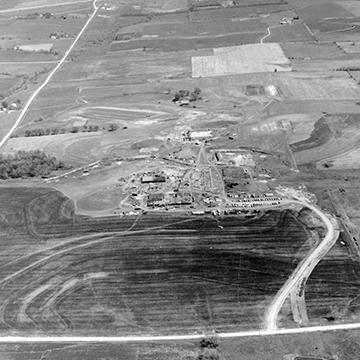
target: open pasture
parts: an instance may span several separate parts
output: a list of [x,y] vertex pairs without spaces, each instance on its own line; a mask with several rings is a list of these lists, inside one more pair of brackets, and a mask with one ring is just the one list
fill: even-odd
[[294,23],[296,24],[275,26],[271,28],[271,35],[265,39],[265,42],[277,42],[281,43],[292,42],[305,42],[313,40],[313,36],[309,32],[305,25],[302,23]]
[[[352,142],[353,146],[346,150],[340,152],[322,160],[322,161],[317,164],[317,167],[322,170],[326,169],[333,170],[358,169],[360,167],[359,156],[359,143],[353,140]],[[359,129],[359,114],[335,114],[328,117],[328,123],[331,128],[332,132],[338,137],[342,137],[349,138],[354,137],[357,139],[356,135]]]
[[145,10],[149,11],[160,12],[168,12],[183,11],[188,9],[188,5],[187,0],[149,0],[151,1],[147,1],[145,6]]
[[317,164],[318,169],[324,170],[325,169],[335,170],[354,169],[360,169],[360,148],[354,148],[349,151],[333,157],[323,160]]
[[155,24],[145,25],[143,32],[143,36],[158,37],[164,38],[165,37],[183,37],[186,39],[187,37],[204,36],[210,36],[219,37],[220,35],[240,33],[249,33],[253,32],[258,33],[267,31],[265,24],[261,23],[259,19],[251,19],[246,21],[238,22],[229,21],[207,22],[185,23]]
[[360,53],[360,42],[352,41],[347,41],[341,42],[341,41],[336,43],[337,46],[341,47],[342,50],[349,54],[356,54]]
[[343,53],[336,44],[330,43],[293,43],[282,43],[281,46],[286,56],[290,59],[304,59],[308,58],[313,59],[325,59],[323,60],[333,59],[339,57],[343,57]]
[[344,9],[352,14],[357,17],[360,17],[360,5],[358,1],[348,0],[344,0],[346,1],[337,1],[337,4],[344,8]]
[[29,137],[22,137],[10,139],[9,141],[3,149],[4,153],[13,154],[18,151],[29,151],[42,150],[49,154],[61,159],[70,165],[77,166],[85,165],[96,160],[103,155],[101,151],[98,147],[101,140],[101,133],[81,133],[79,134],[70,134]]
[[281,73],[279,79],[279,86],[285,97],[304,100],[309,99],[325,100],[326,99],[357,99],[360,94],[360,90],[357,84],[350,78],[346,72],[337,72],[321,73],[317,72],[313,73],[302,73]]
[[235,7],[224,7],[213,9],[200,9],[197,11],[192,11],[188,14],[191,22],[217,21],[223,19],[232,19],[236,20],[239,19],[243,19],[246,17],[258,16],[262,14],[268,14],[274,12],[284,11],[288,9],[288,5],[284,3],[279,3],[275,4],[267,5],[269,4],[261,5],[256,4],[251,5]]
[[[112,335],[147,334],[190,333],[207,329],[230,330],[257,328],[262,324],[264,308],[308,249],[306,231],[293,212],[269,212],[253,219],[237,217],[227,217],[220,219],[191,217],[180,215],[169,215],[95,219],[71,215],[71,204],[58,192],[42,189],[3,188],[1,192],[1,212],[3,221],[0,225],[5,236],[0,248],[1,254],[8,253],[19,245],[27,249],[26,229],[31,229],[28,235],[30,245],[44,239],[38,251],[18,260],[15,250],[2,261],[12,263],[2,268],[0,281],[7,276],[14,280],[3,282],[0,297],[2,306],[1,329],[5,334],[11,326],[12,333],[35,334],[79,335],[83,334]],[[25,207],[28,215],[20,220],[11,213],[22,212]],[[13,230],[6,233],[10,226]],[[217,226],[219,221],[223,229]],[[18,236],[18,228],[22,235]]]
[[78,122],[82,122],[83,125],[97,125],[101,128],[110,124],[113,123],[125,126],[140,124],[140,123],[145,125],[147,123],[152,124],[164,120],[172,116],[169,112],[147,108],[132,108],[124,105],[123,107],[119,106],[99,106],[89,107],[89,106],[70,111],[61,113],[57,118],[57,120],[66,122],[73,119]]
[[18,87],[21,87],[21,80],[20,80],[17,78],[8,76],[8,77],[2,76],[4,77],[0,77],[0,93],[2,97],[9,95],[12,91],[12,89],[14,89]]

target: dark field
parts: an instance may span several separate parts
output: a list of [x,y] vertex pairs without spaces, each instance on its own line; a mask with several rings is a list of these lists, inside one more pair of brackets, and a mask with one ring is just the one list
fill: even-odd
[[228,217],[220,219],[163,214],[134,217],[92,219],[73,215],[71,203],[59,193],[49,189],[3,188],[0,193],[2,242],[1,247],[1,294],[1,333],[11,333],[73,335],[109,335],[190,333],[209,329],[230,330],[259,328],[262,324],[264,311],[272,298],[285,281],[299,260],[309,248],[306,241],[307,235],[305,228],[290,211],[280,212],[271,211],[257,218]]
[[[359,321],[360,315],[360,263],[357,261],[348,261],[344,262],[343,258],[339,257],[324,259],[317,267],[311,275],[308,282],[306,290],[307,307],[309,318],[314,320],[321,319],[323,324],[328,323],[341,321],[354,322]],[[331,278],[328,274],[332,274]]]
[[[338,323],[344,323],[359,322],[360,316],[360,262],[351,254],[351,250],[346,241],[345,235],[341,233],[338,243],[332,248],[328,254],[315,268],[311,274],[306,284],[305,291],[306,306],[309,319],[309,325],[330,325]],[[293,321],[290,307],[284,306],[282,311],[284,316],[280,323],[280,327],[297,327]]]
[[318,147],[324,144],[329,141],[333,134],[327,123],[325,118],[321,118],[314,124],[314,128],[309,138],[299,142],[290,145],[291,151],[297,152],[307,150]]
[[[218,350],[221,359],[234,360],[286,360],[290,359],[303,360],[358,360],[360,351],[359,339],[360,331],[343,331],[290,335],[242,338],[220,339]],[[16,344],[0,344],[0,358],[8,360],[37,360],[41,359],[52,360],[103,360],[192,360],[197,359],[201,351],[198,341],[178,341],[176,342],[163,342],[153,343],[149,342],[137,343],[62,343],[26,344],[22,343]]]

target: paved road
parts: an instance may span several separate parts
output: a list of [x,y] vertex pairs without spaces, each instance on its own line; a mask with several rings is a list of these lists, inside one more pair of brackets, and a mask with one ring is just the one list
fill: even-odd
[[50,81],[63,64],[88,26],[95,16],[99,7],[96,4],[97,0],[93,0],[93,6],[94,10],[89,18],[66,52],[54,69],[50,73],[45,80],[41,85],[32,95],[28,100],[22,109],[18,118],[12,127],[9,131],[0,142],[0,149],[10,137],[16,129],[20,124],[24,117],[27,111],[37,96],[40,92]]
[[278,315],[286,299],[294,288],[304,279],[307,279],[315,267],[331,248],[336,243],[339,233],[334,227],[333,223],[331,221],[319,208],[309,202],[300,199],[292,200],[292,203],[304,206],[310,209],[322,219],[326,227],[327,232],[324,238],[316,248],[300,263],[284,285],[275,296],[266,314],[265,321],[266,329],[270,331],[275,331],[277,328],[277,321]]
[[[84,343],[105,342],[107,343],[114,342],[122,343],[127,342],[145,342],[193,340],[199,340],[210,334],[205,334],[172,335],[146,336],[119,336],[107,337],[85,336],[43,337],[22,337],[16,336],[0,337],[0,343],[63,343],[80,342]],[[351,330],[360,329],[360,323],[354,323],[350,324],[342,324],[323,326],[306,327],[302,328],[283,329],[271,331],[265,330],[249,331],[226,333],[217,333],[216,336],[223,338],[256,337],[261,336],[261,337],[278,335],[295,334],[321,332],[326,332],[340,330]]]

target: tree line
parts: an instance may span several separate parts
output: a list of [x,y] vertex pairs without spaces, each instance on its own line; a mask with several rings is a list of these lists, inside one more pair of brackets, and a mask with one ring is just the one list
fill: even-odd
[[[27,137],[41,136],[52,135],[64,134],[68,132],[72,133],[85,132],[96,132],[100,131],[100,127],[98,125],[90,126],[85,125],[81,127],[73,126],[73,127],[69,129],[63,128],[44,128],[46,129],[38,128],[34,129],[25,131],[24,136]],[[109,124],[106,130],[110,132],[116,131],[118,129],[118,125],[116,124]]]

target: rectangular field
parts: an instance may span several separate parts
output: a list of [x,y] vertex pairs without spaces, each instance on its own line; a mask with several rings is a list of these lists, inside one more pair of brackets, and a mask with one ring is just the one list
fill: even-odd
[[283,52],[279,44],[273,43],[265,44],[252,44],[222,48],[214,48],[214,56],[196,57],[192,57],[192,77],[204,77],[225,75],[234,74],[240,74],[266,72],[272,72],[276,69],[278,71],[291,71],[290,63]]

